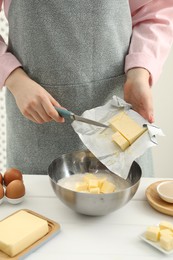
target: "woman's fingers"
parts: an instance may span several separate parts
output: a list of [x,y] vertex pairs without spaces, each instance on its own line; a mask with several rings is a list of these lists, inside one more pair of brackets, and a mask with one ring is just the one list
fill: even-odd
[[154,113],[152,95],[152,90],[149,84],[149,74],[145,69],[139,68],[135,68],[137,69],[131,69],[127,74],[127,79],[124,85],[124,97],[125,101],[131,104],[133,109],[151,123],[155,122],[154,121]]
[[152,97],[150,95],[146,95],[144,94],[140,99],[132,100],[131,99],[132,107],[132,108],[147,120],[151,123],[155,122],[154,121],[154,113],[153,108]]
[[57,122],[64,122],[64,118],[60,117],[59,115],[52,104],[48,102],[42,104],[38,104],[35,108],[35,106],[28,109],[27,110],[24,114],[25,116],[26,117],[34,122],[41,124],[47,122],[51,122],[49,121],[55,120]]
[[48,122],[52,120],[56,121],[57,122],[62,123],[64,122],[64,118],[60,117],[54,106],[56,106],[60,107],[60,105],[45,89],[35,82],[29,78],[23,70],[19,68],[14,71],[9,77],[7,81],[7,86],[13,95],[16,101],[16,103],[19,109],[24,116],[30,120],[34,122],[41,123]]
[[33,115],[28,113],[27,111],[25,114],[25,116],[26,118],[35,123],[39,123],[35,117],[33,117]]
[[65,121],[64,118],[59,115],[55,108],[55,106],[60,107],[61,107],[58,102],[51,97],[50,96],[50,101],[49,99],[47,100],[43,103],[42,104],[43,107],[46,114],[53,120],[57,122],[62,123]]

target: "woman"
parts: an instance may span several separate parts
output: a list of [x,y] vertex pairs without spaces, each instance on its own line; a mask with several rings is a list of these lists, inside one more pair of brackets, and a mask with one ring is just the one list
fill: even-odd
[[[173,37],[173,23],[172,19],[173,7],[173,1],[151,0],[135,1],[121,0],[73,0],[34,1],[20,0],[0,0],[0,6],[4,1],[5,10],[9,23],[9,42],[7,51],[5,44],[1,38],[0,53],[0,86],[7,86],[6,97],[7,125],[7,167],[15,167],[27,174],[46,174],[48,166],[52,160],[63,153],[81,149],[83,145],[69,124],[56,124],[63,123],[64,119],[60,117],[53,106],[62,106],[78,114],[97,106],[102,105],[114,95],[124,97],[127,102],[131,103],[133,108],[151,123],[154,122],[151,86],[158,78],[162,66],[167,56],[171,46]],[[142,167],[143,175],[152,175],[152,163],[149,163],[148,154],[139,160]]]

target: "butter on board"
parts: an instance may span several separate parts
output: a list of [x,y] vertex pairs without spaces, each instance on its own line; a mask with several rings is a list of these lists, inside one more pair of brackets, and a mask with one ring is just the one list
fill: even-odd
[[22,210],[12,215],[5,219],[0,222],[0,250],[2,251],[11,257],[15,256],[16,255],[47,234],[49,230],[48,223],[47,221],[29,213],[23,210]]

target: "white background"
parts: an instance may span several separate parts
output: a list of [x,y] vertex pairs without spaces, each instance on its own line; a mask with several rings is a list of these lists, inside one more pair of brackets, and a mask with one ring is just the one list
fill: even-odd
[[158,142],[159,140],[159,145],[153,148],[153,156],[154,160],[155,176],[160,177],[173,177],[173,47],[169,55],[163,68],[163,71],[157,83],[153,87],[153,93],[155,113],[156,124],[161,127],[166,137],[159,137]]

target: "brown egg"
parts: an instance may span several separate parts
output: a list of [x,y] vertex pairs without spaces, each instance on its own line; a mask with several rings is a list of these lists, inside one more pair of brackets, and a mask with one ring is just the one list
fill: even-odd
[[23,183],[23,181],[19,180],[14,180],[10,182],[6,188],[6,192],[5,193],[6,197],[10,198],[11,199],[16,199],[24,196],[25,194],[25,187]]
[[0,174],[0,184],[4,185],[3,184],[3,177],[1,173]]
[[11,181],[16,180],[21,180],[23,179],[22,174],[18,169],[13,168],[9,168],[9,170],[8,168],[4,174],[4,183],[6,187]]
[[0,184],[0,198],[1,200],[4,196],[4,190],[2,184]]

